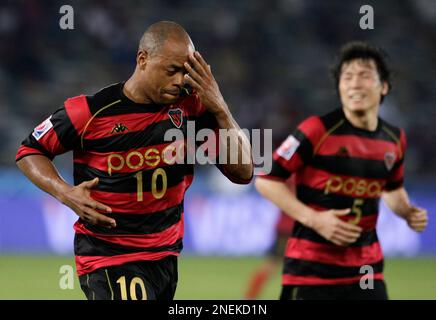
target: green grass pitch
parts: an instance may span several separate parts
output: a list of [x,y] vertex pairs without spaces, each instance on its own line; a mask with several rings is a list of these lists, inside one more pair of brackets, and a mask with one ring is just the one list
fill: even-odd
[[[254,268],[261,263],[262,259],[257,257],[230,258],[182,256],[179,261],[179,283],[175,299],[242,299],[247,282]],[[62,265],[75,265],[72,257],[42,256],[2,256],[0,259],[0,299],[84,299],[76,276],[73,290],[68,289],[64,290],[60,289],[59,283],[61,276],[59,270]],[[417,258],[413,259],[387,259],[385,265],[385,275],[389,294],[391,299],[436,299],[436,258]],[[277,271],[268,283],[260,298],[274,300],[278,298],[280,287],[280,270]]]

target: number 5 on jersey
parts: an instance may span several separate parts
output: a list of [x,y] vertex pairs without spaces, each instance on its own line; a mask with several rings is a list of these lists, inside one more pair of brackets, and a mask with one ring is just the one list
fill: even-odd
[[359,198],[355,199],[354,199],[353,205],[350,214],[354,214],[356,216],[355,218],[348,221],[349,223],[357,225],[361,220],[362,216],[362,210],[361,206],[363,205],[364,201],[363,199]]

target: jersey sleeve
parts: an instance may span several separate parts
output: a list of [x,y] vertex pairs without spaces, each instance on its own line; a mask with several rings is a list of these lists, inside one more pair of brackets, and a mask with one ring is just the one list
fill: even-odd
[[272,165],[270,173],[259,175],[263,178],[285,181],[290,178],[291,174],[297,171],[310,162],[313,156],[314,149],[323,136],[325,130],[320,118],[317,116],[312,116],[301,122],[291,135],[289,135],[273,153]]
[[52,160],[55,156],[80,147],[80,136],[87,121],[90,117],[90,113],[85,96],[79,96],[66,100],[64,106],[57,110],[34,129],[22,143],[17,152],[16,157],[16,161],[30,155],[43,155]]
[[404,158],[407,146],[407,142],[405,133],[403,129],[401,129],[400,134],[400,138],[398,142],[397,160],[391,170],[390,176],[389,177],[384,188],[387,191],[395,190],[403,186],[404,182]]

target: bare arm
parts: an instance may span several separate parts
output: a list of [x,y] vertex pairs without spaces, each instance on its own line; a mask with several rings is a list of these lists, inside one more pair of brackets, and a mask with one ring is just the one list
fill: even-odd
[[[227,143],[227,136],[223,139],[226,146],[227,156],[226,162],[223,166],[226,172],[236,178],[247,181],[251,180],[253,175],[253,166],[251,154],[251,146],[247,138],[233,118],[229,109],[220,91],[217,83],[212,73],[210,68],[198,52],[195,52],[193,56],[189,56],[192,66],[186,62],[184,66],[188,72],[185,76],[185,81],[195,89],[206,109],[214,115],[218,123],[219,128],[223,129],[227,129],[227,134],[231,143]],[[237,158],[232,162],[233,156],[237,151]]]
[[[234,177],[236,177],[245,181],[251,181],[253,174],[253,166],[251,154],[251,146],[249,141],[236,122],[233,118],[226,105],[227,110],[222,112],[221,114],[217,114],[216,117],[218,124],[221,129],[227,129],[227,134],[223,136],[220,135],[221,142],[226,146],[226,164],[223,164],[224,170]],[[227,136],[229,137],[230,141],[227,141]],[[235,156],[236,152],[238,156]]]
[[300,201],[296,197],[287,186],[285,182],[278,181],[262,178],[257,178],[255,185],[260,194],[274,203],[284,212],[305,226],[312,229],[325,238],[337,245],[344,246],[348,245],[356,241],[363,230],[358,226],[342,221],[339,217],[349,213],[351,209],[336,210],[332,209],[324,212],[317,212]]
[[98,184],[98,177],[90,181],[86,181],[77,186],[71,186],[61,177],[53,164],[47,157],[40,155],[30,155],[23,158],[17,162],[18,168],[37,186],[41,189],[54,197],[64,204],[71,208],[76,214],[84,220],[93,224],[97,224],[109,227],[116,227],[115,220],[97,212],[96,210],[107,212],[111,212],[110,207],[93,200],[90,196],[90,190]]
[[428,223],[428,219],[427,212],[425,209],[414,206],[410,204],[409,198],[406,189],[402,187],[391,191],[387,191],[383,192],[382,197],[385,202],[390,209],[396,214],[406,220],[409,226],[414,230],[418,232],[422,232],[426,227]]

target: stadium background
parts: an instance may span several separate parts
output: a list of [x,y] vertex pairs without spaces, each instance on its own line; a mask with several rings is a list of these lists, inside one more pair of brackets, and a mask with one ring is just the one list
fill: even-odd
[[[379,233],[386,256],[386,276],[391,297],[399,299],[436,299],[436,225],[432,218],[435,208],[436,149],[434,142],[434,124],[436,120],[436,0],[373,1],[260,0],[180,1],[175,0],[129,1],[71,1],[74,12],[74,30],[61,30],[59,9],[63,2],[49,1],[2,1],[0,7],[0,299],[84,299],[76,281],[74,290],[59,289],[59,266],[72,264],[72,224],[76,216],[32,185],[19,173],[14,164],[14,154],[22,139],[40,122],[61,105],[66,98],[82,93],[91,93],[108,84],[125,80],[134,69],[136,45],[145,27],[158,20],[175,20],[186,28],[198,49],[211,65],[225,97],[242,128],[272,128],[275,146],[307,115],[323,113],[339,105],[328,68],[340,44],[353,39],[368,40],[383,47],[390,54],[392,67],[395,72],[394,89],[381,108],[381,114],[389,121],[404,127],[408,136],[406,185],[414,202],[428,209],[431,222],[426,232],[419,235],[408,230],[405,224],[384,208],[379,221]],[[250,274],[272,243],[277,212],[273,206],[259,197],[252,186],[233,186],[221,177],[213,167],[198,167],[193,185],[186,197],[186,230],[185,249],[180,262],[180,282],[176,299],[240,299]],[[366,4],[372,5],[375,12],[375,30],[361,30],[359,8]],[[64,176],[71,182],[71,158],[66,154],[55,161]],[[279,272],[261,297],[267,299],[277,299],[279,290]]]

